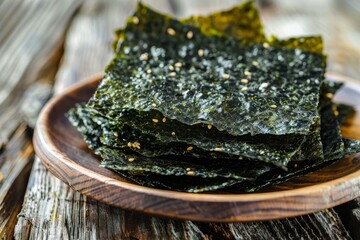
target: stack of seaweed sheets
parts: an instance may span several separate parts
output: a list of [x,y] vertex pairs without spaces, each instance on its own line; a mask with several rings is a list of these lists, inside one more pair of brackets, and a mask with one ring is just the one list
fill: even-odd
[[337,90],[341,87],[341,83],[324,81],[326,58],[322,51],[322,39],[317,36],[303,37],[280,40],[275,37],[266,39],[257,10],[251,1],[229,10],[206,16],[195,16],[180,21],[154,11],[140,3],[134,15],[128,19],[126,27],[117,32],[117,38],[114,43],[115,57],[105,71],[103,79],[96,92],[87,104],[77,106],[68,112],[68,119],[82,134],[89,147],[102,158],[101,166],[111,169],[139,184],[152,187],[191,192],[213,191],[226,188],[246,192],[258,190],[265,186],[285,181],[291,177],[303,174],[347,155],[357,152],[360,148],[359,142],[342,138],[340,130],[340,122],[347,118],[351,108],[335,105],[331,100]]

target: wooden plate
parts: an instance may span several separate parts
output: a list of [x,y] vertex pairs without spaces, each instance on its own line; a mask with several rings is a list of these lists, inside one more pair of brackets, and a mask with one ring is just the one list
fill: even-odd
[[[168,217],[191,220],[227,222],[262,220],[276,219],[301,215],[318,211],[335,206],[360,196],[360,154],[341,160],[327,167],[302,177],[298,177],[280,185],[270,188],[268,192],[245,194],[195,194],[155,189],[137,185],[109,170],[99,167],[99,158],[88,149],[80,134],[69,122],[64,115],[67,111],[77,103],[87,101],[96,89],[101,77],[98,75],[69,89],[62,94],[52,99],[42,111],[37,124],[34,137],[34,143],[36,152],[50,172],[74,189],[87,196],[108,204],[127,209]],[[360,107],[360,85],[349,79],[331,73],[328,78],[347,82],[336,96],[336,100]],[[344,136],[354,138],[360,138],[360,116],[358,112],[343,128]]]

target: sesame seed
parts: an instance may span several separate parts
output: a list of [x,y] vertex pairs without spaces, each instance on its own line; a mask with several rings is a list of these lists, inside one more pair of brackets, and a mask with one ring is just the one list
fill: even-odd
[[129,158],[128,161],[130,162],[132,162],[136,159],[134,158]]
[[326,97],[330,99],[331,99],[335,96],[331,93],[326,93]]
[[152,73],[152,71],[153,70],[149,69],[147,71],[148,74]]
[[164,117],[162,120],[163,124],[164,123],[166,122],[166,118]]
[[134,16],[132,17],[132,21],[134,24],[138,24],[139,22],[139,18],[136,16]]
[[169,68],[172,72],[174,69],[175,68],[171,65],[170,64]]
[[241,81],[240,79],[241,83],[246,84],[248,83],[248,80],[246,79],[241,79]]
[[154,103],[152,103],[152,106],[154,107],[158,106]]
[[223,74],[223,78],[225,79],[229,79],[230,77],[230,75],[228,74]]
[[172,36],[173,36],[177,33],[176,32],[173,28],[168,28],[167,31],[168,34]]
[[157,119],[153,119],[151,120],[155,123],[158,123],[160,121]]
[[172,132],[171,135],[174,136],[177,134],[174,132]]
[[240,90],[243,91],[247,91],[248,89],[248,87],[244,87]]
[[189,176],[195,176],[195,172],[193,171],[188,171],[187,174]]
[[115,138],[116,137],[119,137],[118,133],[114,133]]
[[132,147],[132,143],[130,142],[128,142],[127,146],[130,147]]
[[264,44],[263,42],[263,47],[265,48],[269,48],[270,47],[269,43],[265,42]]
[[251,72],[247,71],[246,71],[243,73],[247,76],[251,76]]
[[176,76],[176,72],[172,72],[168,75],[172,77]]
[[252,64],[255,66],[259,66],[259,63],[257,61],[253,61]]
[[218,147],[214,149],[215,151],[220,152],[222,151],[222,148],[218,148]]
[[191,171],[191,168],[186,168],[186,171]]
[[271,105],[270,107],[274,109],[277,108],[277,105]]
[[204,55],[204,50],[203,49],[199,49],[198,52],[198,56],[201,57]]
[[145,53],[141,55],[140,58],[142,60],[147,61],[148,59],[148,55],[149,54]]
[[187,32],[186,36],[188,39],[192,39],[193,37],[193,33],[194,32],[191,31]]
[[176,64],[175,62],[175,67],[180,68],[182,67],[182,63],[178,62]]
[[339,114],[339,113],[336,109],[334,112],[335,117],[336,116],[340,115]]
[[269,85],[269,83],[263,83],[261,84],[259,89],[263,89],[268,87]]
[[191,146],[190,145],[187,149],[187,151],[189,151],[193,150],[193,147]]
[[212,127],[212,125],[210,124],[206,126],[208,127],[207,128],[210,130]]
[[297,167],[299,165],[295,164],[294,163],[294,167]]
[[262,154],[266,153],[262,150],[258,153]]

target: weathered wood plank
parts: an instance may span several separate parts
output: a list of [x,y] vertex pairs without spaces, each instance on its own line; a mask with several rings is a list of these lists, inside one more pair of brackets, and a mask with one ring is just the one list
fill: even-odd
[[1,179],[0,184],[0,239],[11,239],[12,237],[14,228],[17,221],[17,215],[20,211],[22,202],[31,168],[33,160],[34,152],[32,146],[29,130],[25,124],[22,124],[13,135],[10,141],[12,145],[11,149],[7,149],[0,155],[0,161],[1,165],[0,170]]
[[[231,224],[212,224],[187,221],[178,221],[148,216],[115,208],[87,198],[74,191],[51,175],[36,159],[24,203],[15,232],[15,239],[42,239],[46,238],[59,239],[225,239],[262,239],[266,237],[270,239],[277,239],[281,237],[297,239],[299,238],[348,239],[348,235],[335,212],[330,210],[302,217],[268,222],[243,223]],[[112,30],[120,26],[125,16],[130,14],[132,2],[111,2],[101,3],[91,2],[86,4],[74,21],[67,36],[64,62],[56,78],[56,91],[60,91],[66,87],[92,74],[102,70],[112,56],[110,45],[112,38]],[[169,7],[168,3],[163,5],[157,2],[158,8]]]
[[11,239],[17,219],[17,214],[20,212],[33,161],[34,153],[31,140],[33,131],[25,125],[32,126],[41,108],[51,94],[51,84],[61,56],[61,49],[64,39],[64,35],[69,19],[78,7],[80,3],[67,1],[62,3],[50,2],[46,4],[40,1],[6,1],[0,3],[0,51],[1,55],[0,62],[0,148],[0,177],[0,239]]
[[55,59],[59,60],[59,54],[64,38],[64,34],[70,18],[79,5],[80,1],[50,1],[46,3],[42,1],[26,1],[6,1],[0,7],[0,26],[4,26],[0,32],[0,118],[0,149],[8,141],[9,137],[20,123],[22,119],[22,112],[18,110],[22,102],[22,96],[26,88],[31,84],[50,71]]

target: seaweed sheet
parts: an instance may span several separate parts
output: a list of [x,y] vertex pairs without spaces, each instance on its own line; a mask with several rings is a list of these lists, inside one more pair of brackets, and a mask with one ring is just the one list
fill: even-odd
[[[219,136],[218,141],[211,142],[209,137],[209,142],[202,142],[204,139],[199,138],[189,142],[183,139],[182,141],[176,136],[169,134],[173,139],[169,142],[164,142],[156,137],[140,131],[131,126],[124,124],[124,122],[114,121],[101,115],[94,110],[79,106],[69,111],[69,117],[72,122],[84,135],[86,140],[90,140],[88,144],[91,148],[96,149],[102,145],[119,148],[130,149],[143,155],[149,157],[168,155],[189,156],[201,158],[220,159],[249,159],[267,161],[270,159],[279,166],[283,166],[289,159],[285,157],[292,154],[299,146],[295,145],[293,149],[286,149],[287,145],[281,143],[281,138],[277,139],[275,136],[272,140],[274,143],[271,148],[264,143],[241,142],[234,138],[232,142],[231,139],[226,139],[227,135],[223,137]],[[212,148],[211,143],[222,148],[221,150]],[[242,155],[238,155],[239,148],[244,151]],[[273,153],[277,149],[277,156]],[[229,154],[230,151],[234,151],[234,154]],[[96,141],[94,135],[98,136]],[[89,128],[92,131],[88,132]]]
[[[238,161],[216,162],[209,159],[174,158],[174,156],[166,156],[162,158],[149,158],[139,155],[134,152],[121,150],[114,148],[102,146],[100,142],[101,134],[101,130],[97,124],[94,125],[94,118],[87,116],[78,116],[79,111],[75,111],[77,109],[73,109],[67,114],[70,120],[82,133],[85,140],[96,153],[102,157],[101,165],[113,170],[130,179],[142,185],[191,192],[195,192],[210,191],[227,187],[235,184],[239,184],[245,180],[255,179],[256,177],[273,168],[269,165],[257,164],[246,162],[239,163]],[[174,182],[170,181],[170,179],[181,179]],[[164,179],[161,175],[166,175],[169,179]],[[193,181],[183,181],[191,177]],[[105,121],[97,119],[100,123],[104,123]],[[77,110],[81,108],[79,105]]]
[[[312,99],[317,103],[319,94],[311,94],[308,99],[301,94],[290,94],[281,90],[287,84],[286,77],[276,83],[277,76],[272,76],[275,81],[268,84],[272,87],[262,87],[264,82],[258,80],[255,75],[260,73],[259,68],[252,76],[247,79],[251,84],[239,84],[239,75],[233,79],[220,80],[214,76],[213,67],[219,66],[223,69],[224,58],[214,62],[202,59],[194,67],[193,60],[199,58],[198,54],[191,50],[182,64],[181,68],[174,76],[169,78],[166,74],[171,74],[171,68],[176,68],[176,64],[164,66],[164,62],[173,62],[175,57],[180,57],[183,47],[198,44],[203,45],[207,43],[215,49],[214,40],[223,43],[223,39],[204,37],[194,29],[195,36],[198,40],[191,41],[183,36],[188,30],[178,22],[169,19],[143,8],[137,12],[143,14],[137,24],[128,24],[129,41],[124,40],[123,51],[108,69],[107,74],[95,96],[90,102],[89,106],[94,108],[109,118],[118,119],[118,112],[124,108],[133,108],[143,111],[152,110],[168,111],[168,115],[164,114],[169,119],[176,118],[185,123],[189,124],[189,117],[192,113],[193,118],[190,122],[201,121],[205,124],[210,124],[219,131],[224,130],[220,127],[227,127],[227,131],[232,130],[239,134],[268,134],[275,133],[280,135],[298,131],[303,134],[308,133],[310,129],[303,129],[304,125],[310,128],[319,125],[319,117],[314,103],[310,105],[305,101]],[[298,84],[306,85],[301,91],[317,92],[322,80],[324,59],[320,55],[309,54],[313,58],[318,60],[321,67],[313,70],[318,73],[319,79],[310,79],[301,72],[298,81],[294,80],[289,85],[298,88]],[[238,47],[241,54],[247,54],[251,56],[261,54],[257,51],[282,51],[274,48],[267,48],[255,45],[249,50],[237,42],[228,38],[229,45]],[[171,29],[179,35],[174,45],[175,36],[169,36],[165,28],[146,31],[154,25],[147,26],[146,18],[151,18],[153,22],[167,22],[168,27],[173,24]],[[300,98],[304,99],[303,108],[290,111],[290,105],[283,106],[280,101],[288,102]],[[297,60],[296,54],[300,54],[298,65],[303,65],[302,52],[295,50],[283,50]],[[144,51],[138,48],[151,46],[152,55],[145,61],[141,60]],[[284,125],[291,114],[296,115],[305,115],[298,124],[291,119]],[[264,101],[275,99],[279,94],[280,104],[264,104]],[[161,45],[157,49],[158,38],[161,34],[166,36],[162,37]],[[240,74],[244,75],[247,68],[240,66]],[[321,156],[321,149],[316,150],[314,158]],[[302,130],[289,130],[285,128],[298,126]],[[189,105],[195,106],[195,112],[189,112]],[[236,119],[242,119],[240,123],[233,120],[235,115],[240,115]],[[195,71],[189,80],[187,72]],[[296,139],[296,143],[303,142],[304,137]],[[312,115],[305,124],[304,120],[308,114]],[[246,122],[254,120],[255,124],[251,126]],[[319,136],[312,131],[315,139],[319,140]],[[203,80],[205,74],[205,82],[196,78],[200,75]],[[172,98],[178,101],[168,105]],[[255,61],[251,61],[250,68],[254,67]],[[232,59],[238,62],[238,54]],[[152,75],[148,73],[145,69],[151,69]],[[130,66],[141,66],[132,68],[136,71],[131,71]],[[220,113],[218,109],[224,109],[225,113]],[[245,86],[248,91],[240,92]],[[241,102],[242,108],[235,109]],[[270,68],[269,72],[282,74],[278,71],[270,71]],[[148,96],[156,96],[148,101]],[[201,119],[210,119],[209,123]],[[311,146],[320,146],[320,144],[311,144]],[[289,160],[285,158],[284,166]],[[186,31],[181,35],[179,31]],[[279,64],[281,68],[287,66]],[[254,94],[260,90],[261,94]],[[266,109],[257,109],[265,106]],[[136,35],[141,35],[138,40]],[[218,58],[217,54],[212,58]],[[124,75],[128,79],[122,79]],[[229,66],[229,71],[233,69]],[[234,71],[234,75],[239,73]],[[142,90],[137,92],[137,88]],[[206,96],[202,96],[204,91]],[[223,95],[229,93],[227,97]],[[176,115],[171,115],[170,111]],[[232,124],[233,128],[228,128]],[[176,77],[182,74],[180,78]]]
[[[129,114],[128,116],[116,121],[106,120],[109,125],[103,127],[103,136],[100,141],[107,146],[128,147],[129,143],[134,150],[146,156],[177,155],[192,156],[206,158],[221,158],[242,159],[244,158],[271,162],[278,166],[286,166],[287,163],[298,150],[302,144],[297,142],[299,138],[298,136],[288,136],[288,143],[284,144],[282,138],[277,136],[258,136],[249,140],[245,137],[237,137],[205,127],[200,129],[198,126],[187,126],[171,120],[167,120],[163,122],[164,118],[155,118],[160,120],[158,124],[153,124],[154,114],[147,117],[148,113],[143,113],[136,112],[136,114]],[[132,147],[132,142],[137,142],[139,147]],[[96,113],[90,114],[96,119]],[[84,110],[90,112],[95,112],[90,110]]]
[[[136,24],[128,24],[122,52],[118,54],[116,58],[108,68],[97,92],[90,102],[89,106],[109,106],[110,112],[119,108],[133,108],[143,111],[158,110],[169,118],[178,120],[189,125],[199,123],[211,124],[220,130],[225,130],[233,135],[254,134],[272,134],[277,135],[293,133],[307,134],[310,128],[319,118],[317,110],[320,88],[324,72],[325,62],[323,56],[303,52],[299,50],[287,50],[270,47],[266,48],[255,44],[250,47],[245,47],[232,39],[223,39],[203,36],[197,29],[184,26],[180,23],[153,12],[147,8],[138,11],[140,22]],[[186,33],[191,30],[195,33],[193,39],[186,39]],[[178,33],[173,36],[166,33],[169,28]],[[174,66],[180,60],[182,67],[177,70]],[[248,85],[238,80],[248,78]],[[198,50],[204,50],[203,56],[199,56]],[[162,26],[158,28],[156,22],[163,22]],[[250,77],[245,75],[248,71],[252,73]],[[151,69],[152,74],[147,73],[147,69]],[[151,19],[151,24],[145,20]],[[233,49],[230,53],[229,46]],[[249,121],[255,123],[249,125]],[[141,58],[146,56],[146,60]]]
[[258,177],[258,181],[249,182],[249,184],[243,189],[239,186],[240,191],[245,191],[250,192],[257,191],[267,186],[274,185],[278,183],[283,182],[293,177],[305,174],[325,166],[330,163],[352,153],[352,151],[356,151],[356,144],[354,144],[354,148],[347,147],[348,151],[345,153],[345,148],[343,140],[341,136],[340,128],[333,111],[332,103],[328,100],[324,100],[323,106],[321,111],[322,115],[322,122],[321,131],[324,155],[324,159],[319,159],[311,161],[295,161],[289,164],[287,171],[281,171],[277,170],[266,173],[262,176]]
[[254,1],[249,1],[225,11],[218,12],[205,16],[192,16],[188,18],[182,20],[183,23],[197,27],[201,30],[203,34],[212,36],[217,35],[224,34],[235,38],[244,43],[255,43],[253,42],[261,43],[265,41],[266,39],[260,17],[255,5]]
[[[231,36],[246,44],[257,43],[263,43],[265,46],[270,45],[278,47],[284,47],[294,49],[298,49],[315,53],[322,54],[323,50],[323,44],[321,36],[304,36],[280,39],[275,36],[268,38],[265,36],[259,13],[253,1],[249,1],[225,11],[216,12],[206,16],[192,16],[181,20],[182,23],[200,28],[203,34],[210,36]],[[124,34],[124,29],[120,29],[115,32],[116,37],[113,45],[113,49],[118,52],[125,37]],[[128,19],[128,22],[138,22],[139,19],[135,16]]]
[[100,155],[104,159],[101,164],[108,168],[115,168],[119,171],[141,171],[152,174],[178,176],[190,176],[206,178],[217,178],[215,177],[229,178],[239,180],[255,180],[257,176],[271,169],[271,167],[264,164],[254,164],[253,162],[225,161],[220,162],[207,159],[192,159],[184,157],[180,158],[175,158],[171,156],[152,158],[145,157],[134,152],[125,152],[118,149],[107,147],[103,147],[98,150]]
[[117,171],[116,162],[112,170],[125,177],[141,185],[155,188],[187,192],[198,193],[220,190],[221,189],[228,188],[236,184],[240,184],[239,180],[219,178],[201,178],[199,182],[199,177],[183,176],[168,176],[152,174],[139,174],[126,172],[122,171]]
[[322,54],[323,52],[323,42],[321,36],[306,36],[298,37],[283,39],[278,39],[277,37],[273,36],[271,38],[267,39],[267,43],[273,46],[280,47],[284,47],[292,49],[298,49],[314,53]]

